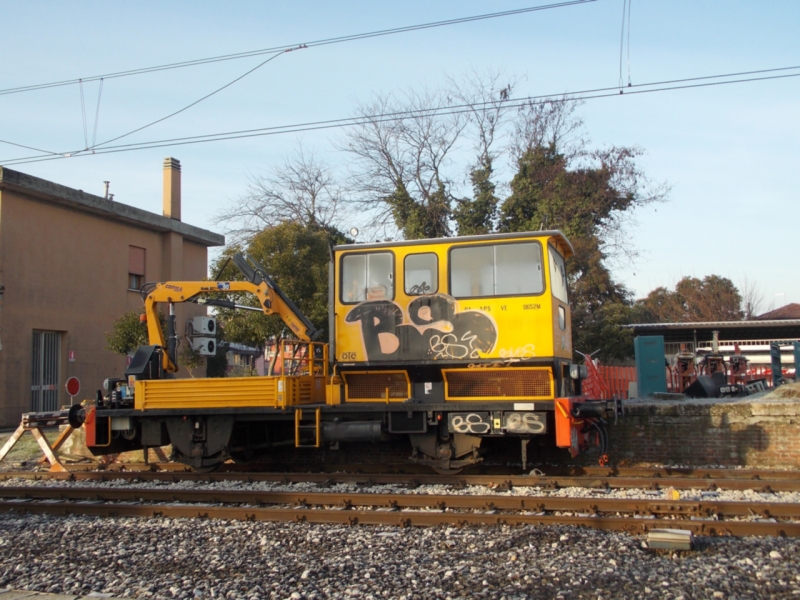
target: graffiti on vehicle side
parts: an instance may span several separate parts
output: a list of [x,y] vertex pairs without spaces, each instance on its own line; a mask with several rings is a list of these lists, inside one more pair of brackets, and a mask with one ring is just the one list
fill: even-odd
[[498,353],[500,357],[504,359],[511,358],[530,358],[536,356],[535,345],[530,343],[520,347],[500,349]]
[[503,426],[509,433],[532,434],[541,434],[546,432],[546,417],[545,413],[524,412],[523,413],[515,412],[508,412],[503,415]]
[[368,360],[430,360],[453,359],[479,359],[481,353],[490,353],[497,339],[497,331],[494,321],[484,313],[476,310],[458,311],[455,299],[442,293],[418,297],[409,304],[407,323],[402,308],[393,302],[385,300],[368,301],[355,306],[347,315],[345,320],[349,323],[360,323],[362,337]]
[[489,413],[452,413],[448,415],[448,430],[455,433],[478,434],[487,434],[491,432],[491,422]]

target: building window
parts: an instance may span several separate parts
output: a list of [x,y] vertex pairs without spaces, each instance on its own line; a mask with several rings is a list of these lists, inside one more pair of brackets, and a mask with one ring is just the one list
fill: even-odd
[[146,250],[143,248],[133,246],[129,246],[128,288],[128,289],[139,291],[144,283]]

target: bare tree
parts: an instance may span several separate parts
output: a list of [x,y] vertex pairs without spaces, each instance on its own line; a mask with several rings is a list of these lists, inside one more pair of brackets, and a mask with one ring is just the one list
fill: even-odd
[[745,275],[739,282],[739,288],[742,299],[742,309],[745,320],[752,320],[762,312],[764,305],[764,294],[763,289],[757,281]]
[[508,105],[519,79],[508,79],[502,70],[490,70],[482,73],[474,69],[463,74],[463,83],[447,77],[450,93],[455,100],[466,112],[470,129],[469,136],[473,143],[474,152],[477,159],[476,168],[495,160],[500,152],[493,150],[496,140],[502,135],[508,113],[513,109]]
[[246,195],[233,205],[216,216],[217,222],[228,227],[226,233],[232,236],[232,243],[239,243],[250,239],[265,228],[284,223],[297,223],[307,226],[313,223],[321,227],[337,227],[349,216],[349,208],[344,199],[343,191],[329,167],[318,160],[313,151],[307,153],[301,145],[294,154],[286,159],[283,165],[272,168],[269,174],[252,177]]
[[389,95],[378,96],[370,103],[359,106],[358,112],[361,124],[349,129],[344,140],[339,146],[354,157],[352,182],[357,193],[355,200],[361,209],[370,211],[375,225],[386,225],[392,222],[409,238],[449,235],[449,212],[451,177],[447,170],[450,164],[450,156],[468,121],[463,113],[447,109],[452,105],[452,96],[445,93],[426,90],[422,92],[408,91],[400,101]]
[[583,131],[584,121],[574,113],[584,103],[565,95],[559,99],[540,101],[531,100],[518,108],[518,115],[514,122],[514,127],[510,147],[512,157],[518,161],[526,152],[539,147],[552,147],[569,160],[582,155],[588,141]]
[[510,103],[517,80],[508,81],[502,71],[496,70],[483,73],[474,70],[464,74],[464,84],[448,79],[454,96],[461,106],[466,108],[468,121],[467,138],[472,141],[476,160],[468,167],[468,174],[472,187],[472,198],[456,198],[452,211],[452,218],[460,235],[486,234],[496,229],[497,209],[500,201],[494,177],[496,170],[495,162],[501,153],[495,149],[498,138],[502,139],[506,133],[506,119],[511,110]]

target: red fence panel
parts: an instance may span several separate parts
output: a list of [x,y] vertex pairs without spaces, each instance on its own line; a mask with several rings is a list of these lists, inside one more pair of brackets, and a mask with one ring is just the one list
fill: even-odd
[[637,381],[636,371],[635,367],[629,366],[608,366],[598,365],[598,370],[607,390],[610,395],[605,399],[609,399],[613,396],[623,399],[628,399],[629,383]]

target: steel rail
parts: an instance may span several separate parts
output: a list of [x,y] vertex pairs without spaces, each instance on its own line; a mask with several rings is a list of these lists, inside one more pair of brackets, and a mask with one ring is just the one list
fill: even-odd
[[403,475],[399,474],[311,473],[262,473],[228,472],[204,473],[188,472],[128,471],[79,471],[66,473],[21,471],[17,472],[0,472],[0,480],[17,479],[31,479],[105,481],[117,480],[140,481],[173,481],[217,482],[224,481],[268,482],[288,484],[297,483],[348,483],[362,485],[448,485],[455,486],[478,485],[503,488],[536,486],[551,489],[574,487],[601,489],[643,489],[659,490],[669,487],[681,490],[701,490],[714,491],[723,489],[737,491],[787,492],[800,491],[800,474],[794,479],[717,479],[685,477],[672,477],[574,476],[553,477],[529,475],[466,475],[446,476],[430,474]]
[[404,527],[446,525],[462,526],[473,525],[568,525],[641,534],[654,529],[670,528],[688,530],[697,535],[710,536],[723,535],[800,537],[800,523],[768,521],[724,521],[697,519],[683,520],[650,518],[558,515],[497,514],[472,512],[462,513],[435,511],[359,510],[292,508],[221,507],[211,506],[108,504],[74,503],[36,503],[15,500],[11,501],[0,501],[0,510],[11,510],[26,514],[77,515],[112,517],[143,517],[192,518],[261,521],[292,521],[308,523],[336,523],[350,525],[391,525]]
[[631,513],[637,515],[663,515],[704,517],[750,517],[800,519],[800,504],[776,502],[754,502],[702,500],[630,499],[588,497],[584,498],[484,495],[378,493],[330,492],[289,492],[222,490],[164,490],[143,488],[107,489],[92,487],[18,487],[0,487],[0,499],[55,500],[121,502],[180,503],[271,505],[336,506],[348,508],[358,507],[419,508],[486,510],[502,510],[548,512],[558,511],[598,513]]
[[[795,470],[771,469],[760,469],[673,467],[565,466],[543,466],[533,470],[527,475],[521,475],[518,469],[479,466],[476,470],[464,475],[468,477],[479,476],[510,476],[521,477],[530,476],[563,477],[613,477],[665,478],[682,478],[728,480],[785,480],[794,481],[800,479],[800,473]],[[190,472],[190,468],[180,463],[111,463],[103,467],[103,471],[145,471]],[[376,464],[358,464],[350,467],[357,470],[350,473],[363,475],[370,473],[386,475],[386,465]],[[407,476],[424,475],[433,475],[428,468],[411,465],[402,465],[402,471],[394,474]],[[219,473],[259,473],[251,468],[233,464],[223,464]],[[97,469],[97,464],[70,464],[70,471],[84,471]],[[336,473],[348,472],[340,467],[336,472],[329,465],[326,470],[320,468],[319,472]],[[303,473],[299,471],[286,473]]]

